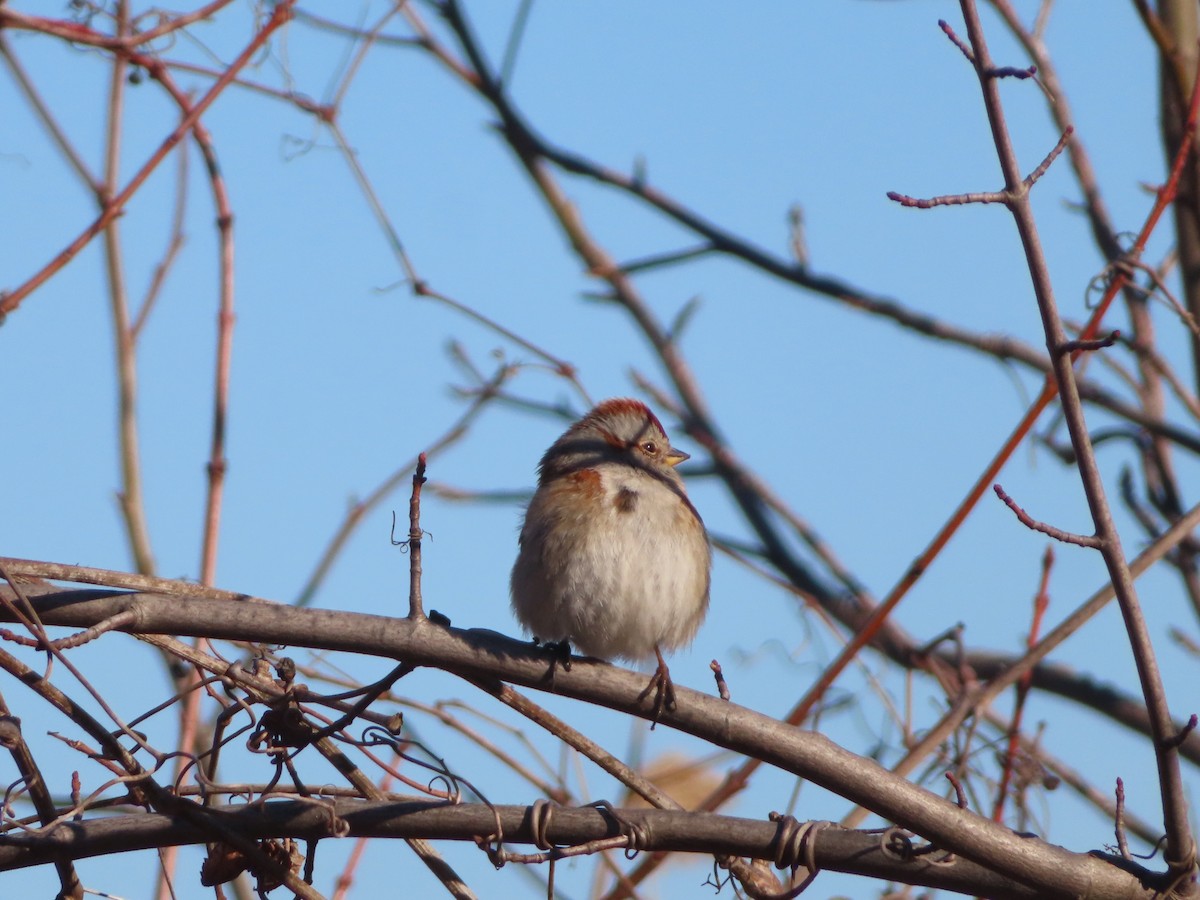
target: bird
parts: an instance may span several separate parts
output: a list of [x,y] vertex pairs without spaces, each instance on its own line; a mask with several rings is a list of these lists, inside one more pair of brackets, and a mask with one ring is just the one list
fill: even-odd
[[707,612],[710,592],[711,546],[703,521],[690,500],[676,466],[691,457],[672,446],[659,419],[644,402],[626,397],[603,401],[567,429],[541,457],[537,487],[525,513],[510,582],[512,608],[516,618],[535,640],[555,647],[569,668],[570,646],[591,657],[642,662],[656,656],[658,666],[640,700],[655,692],[653,723],[657,723],[664,709],[675,709],[674,689],[663,654],[690,645]]

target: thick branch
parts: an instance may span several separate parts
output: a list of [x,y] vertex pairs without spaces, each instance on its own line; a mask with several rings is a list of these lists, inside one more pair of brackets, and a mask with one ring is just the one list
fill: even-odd
[[[660,722],[720,746],[747,754],[812,781],[961,856],[997,871],[1020,871],[1024,882],[1041,890],[1044,896],[1126,897],[1139,890],[1137,879],[1097,859],[1031,838],[1025,838],[970,811],[964,810],[816,734],[792,728],[760,713],[678,686],[678,709],[664,713]],[[443,628],[427,620],[413,621],[329,610],[298,609],[260,601],[228,602],[93,590],[65,591],[46,585],[30,585],[26,590],[45,624],[84,628],[129,609],[137,615],[127,632],[199,636],[353,652],[401,660],[413,666],[431,666],[475,679],[495,677],[537,689],[547,688],[545,657],[525,644],[490,632]],[[645,683],[643,675],[600,662],[579,658],[569,671],[557,671],[553,685],[555,693],[651,719],[653,710],[639,699]]]
[[[530,807],[407,801],[305,801],[286,800],[220,810],[219,814],[226,827],[254,840],[282,836],[311,841],[331,837],[336,824],[339,836],[349,837],[473,841],[494,833],[499,820],[506,844],[532,844],[537,840]],[[881,834],[826,827],[812,835],[816,863],[822,868],[961,893],[982,893],[991,898],[1033,898],[1041,895],[1017,882],[961,860],[951,866],[932,864],[928,856],[905,860],[881,847]],[[197,826],[174,817],[155,814],[135,814],[65,824],[44,835],[13,834],[0,842],[0,871],[42,864],[63,858],[78,859],[120,852],[202,842],[210,836]],[[778,859],[780,826],[768,821],[675,811],[620,809],[614,812],[643,836],[638,845],[643,850],[708,854],[728,854],[770,861]],[[559,849],[612,838],[618,834],[613,814],[591,807],[555,808],[544,836]]]

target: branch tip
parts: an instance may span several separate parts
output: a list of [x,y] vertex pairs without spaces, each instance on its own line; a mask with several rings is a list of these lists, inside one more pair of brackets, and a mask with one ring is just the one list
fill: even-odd
[[958,36],[946,20],[938,19],[938,26],[952,43],[961,51],[966,59],[973,65],[975,64],[975,57],[973,52],[969,46]]
[[1095,549],[1101,549],[1101,540],[1095,535],[1084,535],[1066,531],[1034,519],[1007,494],[1000,484],[996,483],[992,486],[996,494],[1014,514],[1023,525],[1032,530],[1037,531],[1062,542]]
[[1165,744],[1168,749],[1175,749],[1182,745],[1189,735],[1196,729],[1198,722],[1197,714],[1193,713],[1189,718],[1188,722],[1180,729],[1177,734],[1171,737]]

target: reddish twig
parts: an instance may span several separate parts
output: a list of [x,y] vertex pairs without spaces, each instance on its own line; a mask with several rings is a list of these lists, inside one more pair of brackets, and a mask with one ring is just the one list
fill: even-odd
[[[1008,743],[993,812],[993,821],[1003,822],[1003,811],[1016,763],[1021,741],[1021,726],[1025,704],[1032,682],[1032,672],[1028,671],[1017,682],[1014,710],[1009,727]],[[1026,651],[1033,649],[1039,640],[1041,624],[1049,604],[1048,584],[1054,561],[1053,545],[1048,545],[1043,556],[1041,573],[1038,589],[1034,599],[1032,619],[1029,633],[1026,640]]]
[[225,6],[230,4],[233,0],[215,0],[187,13],[160,16],[160,22],[157,26],[144,30],[134,30],[114,35],[106,35],[78,22],[29,15],[6,7],[0,8],[0,28],[11,28],[53,35],[69,42],[126,54],[144,45],[211,16]]
[[950,782],[954,789],[956,797],[956,803],[960,809],[967,809],[968,805],[964,789],[962,783],[954,773],[947,770],[944,774],[945,778]]
[[[122,189],[107,202],[101,214],[45,266],[17,288],[0,296],[0,315],[5,315],[17,309],[23,300],[71,261],[93,238],[107,227],[122,211],[130,199],[234,79],[236,75],[262,47],[270,36],[288,20],[294,0],[284,0],[275,6],[271,16],[256,33],[248,44],[198,102]],[[152,59],[147,59],[147,68],[152,77],[157,77],[163,68],[162,64]]]

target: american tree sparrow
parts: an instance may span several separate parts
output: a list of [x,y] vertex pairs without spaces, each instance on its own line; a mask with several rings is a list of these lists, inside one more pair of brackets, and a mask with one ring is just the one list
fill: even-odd
[[512,609],[521,624],[539,640],[557,643],[568,659],[571,644],[589,656],[640,661],[657,656],[658,668],[642,697],[655,690],[655,722],[664,707],[674,707],[674,691],[663,653],[690,644],[706,612],[709,600],[711,552],[706,531],[675,467],[689,455],[672,447],[659,420],[644,403],[631,399],[608,399],[597,406],[556,440],[540,461],[538,487],[526,512],[511,578]]

